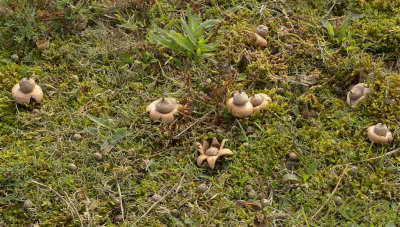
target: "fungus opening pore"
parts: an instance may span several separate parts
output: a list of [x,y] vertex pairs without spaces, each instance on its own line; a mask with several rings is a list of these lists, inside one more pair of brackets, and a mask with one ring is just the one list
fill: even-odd
[[205,155],[210,156],[217,156],[218,154],[219,149],[214,147],[210,147],[210,148],[206,150]]
[[245,92],[239,91],[240,92],[236,92],[233,96],[233,103],[236,105],[241,106],[247,103],[248,101],[248,97],[246,93]]
[[157,102],[156,105],[156,110],[161,113],[165,114],[170,113],[173,109],[174,108],[172,104],[168,99],[163,98]]
[[33,91],[35,86],[35,81],[32,79],[28,77],[26,78],[24,78],[19,82],[20,90],[25,93],[29,93]]
[[388,129],[386,125],[381,123],[379,123],[374,127],[374,131],[377,135],[382,136],[386,136]]

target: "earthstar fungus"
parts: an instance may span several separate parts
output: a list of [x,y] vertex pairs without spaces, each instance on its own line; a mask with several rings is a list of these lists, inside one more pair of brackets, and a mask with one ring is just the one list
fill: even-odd
[[161,119],[163,123],[170,124],[174,121],[174,115],[176,115],[180,106],[174,98],[162,98],[153,102],[148,106],[146,110],[149,114],[150,119],[154,121],[157,121]]
[[367,129],[368,133],[367,134],[370,140],[375,143],[380,144],[386,144],[392,141],[393,139],[392,133],[390,132],[385,124],[379,123],[377,125],[371,126]]
[[205,140],[204,139],[203,144],[197,143],[198,148],[200,155],[197,159],[197,165],[200,167],[209,167],[213,170],[215,168],[215,164],[217,160],[219,157],[227,155],[228,156],[232,156],[233,152],[229,149],[223,148],[226,141],[226,139],[223,139],[220,144],[217,139],[213,137],[211,144]]
[[24,78],[17,84],[12,88],[12,95],[15,101],[19,104],[29,104],[32,98],[34,101],[39,102],[42,100],[43,96],[43,92],[40,86],[36,85],[34,80],[33,79],[28,77],[29,78]]
[[364,83],[359,83],[352,87],[350,91],[348,92],[346,101],[348,105],[352,107],[356,105],[359,101],[363,99],[365,95],[371,92],[371,90],[370,89],[366,87]]
[[261,93],[253,95],[250,99],[250,101],[253,106],[253,112],[255,113],[259,112],[262,108],[265,108],[268,103],[272,101],[270,97],[268,95]]
[[239,91],[234,93],[233,97],[229,99],[228,100],[226,104],[228,111],[229,112],[233,115],[240,118],[250,116],[253,112],[253,106],[249,100],[249,99],[246,93],[242,91]]

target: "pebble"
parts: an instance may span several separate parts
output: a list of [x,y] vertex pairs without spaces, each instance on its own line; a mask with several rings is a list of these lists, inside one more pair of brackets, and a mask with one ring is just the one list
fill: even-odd
[[70,171],[76,171],[77,170],[77,166],[74,164],[68,164],[67,167]]
[[180,213],[179,210],[175,209],[174,209],[170,211],[170,215],[176,218],[180,217]]
[[275,92],[276,94],[283,95],[284,93],[284,89],[282,88],[277,88]]
[[256,197],[256,192],[253,190],[251,190],[247,193],[248,197],[248,198],[252,199]]
[[162,197],[160,195],[156,194],[155,194],[150,198],[155,202],[156,202],[160,201]]
[[209,187],[205,184],[200,184],[196,189],[196,193],[204,193],[208,188]]
[[19,56],[17,54],[13,54],[12,56],[11,54],[11,59],[14,61],[18,61],[19,60]]
[[286,165],[285,165],[288,170],[292,170],[296,167],[297,163],[294,161],[290,161],[286,162]]
[[100,153],[97,152],[93,154],[94,157],[96,161],[101,161],[103,157],[102,156]]
[[293,161],[297,161],[298,159],[298,155],[294,152],[290,152],[288,156],[289,156],[289,160]]
[[72,138],[74,139],[72,140],[82,140],[82,136],[80,134],[76,133],[75,133]]
[[27,199],[24,203],[24,206],[27,210],[28,209],[33,207],[33,205],[32,201],[28,199],[28,201]]

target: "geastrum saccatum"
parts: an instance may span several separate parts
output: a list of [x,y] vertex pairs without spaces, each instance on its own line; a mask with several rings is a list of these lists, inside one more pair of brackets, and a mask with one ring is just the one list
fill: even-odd
[[200,167],[209,167],[213,170],[215,168],[215,164],[217,160],[219,157],[227,155],[228,156],[232,156],[233,152],[229,149],[225,148],[223,148],[226,141],[226,139],[223,139],[220,144],[217,139],[213,138],[211,145],[208,141],[204,140],[202,145],[199,143],[197,143],[198,149],[200,153],[200,155],[197,159],[197,165]]
[[241,91],[239,91],[234,93],[233,97],[229,99],[228,100],[226,104],[228,111],[229,112],[233,115],[237,117],[245,117],[250,116],[253,112],[253,106],[251,102],[249,100],[248,96],[245,92]]
[[43,92],[40,86],[36,85],[34,79],[27,77],[28,78],[24,78],[17,84],[12,88],[12,95],[15,101],[19,104],[29,104],[32,98],[34,101],[39,102],[42,100],[43,96]]
[[157,121],[161,119],[163,123],[170,124],[174,121],[174,115],[178,114],[178,109],[180,106],[174,98],[162,98],[153,102],[148,106],[146,110],[149,114],[150,119],[154,121]]
[[359,101],[363,99],[365,95],[371,92],[369,88],[366,87],[364,83],[359,83],[352,87],[350,91],[348,92],[346,101],[348,105],[352,107],[356,105]]
[[386,144],[392,141],[393,139],[392,133],[390,132],[385,124],[379,123],[377,125],[371,126],[367,129],[368,133],[367,134],[370,140],[375,143],[380,144]]
[[253,113],[256,113],[260,111],[261,109],[266,107],[268,103],[272,101],[271,99],[268,95],[261,93],[253,95],[250,99],[250,101],[253,106]]
[[268,43],[265,38],[266,37],[268,33],[268,29],[267,27],[263,25],[260,25],[256,28],[256,32],[254,34],[255,36],[253,42],[256,45],[266,47],[264,46],[268,46]]

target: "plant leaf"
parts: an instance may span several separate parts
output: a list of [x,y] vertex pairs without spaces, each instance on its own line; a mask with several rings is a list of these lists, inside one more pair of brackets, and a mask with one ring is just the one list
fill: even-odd
[[315,173],[317,166],[317,161],[314,161],[307,169],[307,175],[311,175]]
[[221,22],[220,20],[214,19],[209,19],[204,22],[198,27],[197,28],[194,33],[195,37],[200,37],[201,33],[202,35],[203,30],[207,28],[212,27]]
[[180,49],[178,45],[172,40],[169,40],[162,37],[153,33],[151,33],[150,36],[153,40],[157,41],[159,44],[163,45],[163,46],[176,51],[180,51]]
[[114,135],[111,137],[110,142],[113,143],[114,143],[120,140],[126,136],[128,135],[127,128],[125,127],[123,128],[119,128],[114,131]]
[[104,127],[109,128],[111,125],[109,121],[105,119],[101,118],[98,118],[91,115],[88,115],[88,118],[99,125]]
[[190,42],[190,40],[186,38],[179,33],[175,33],[174,35],[170,35],[171,38],[180,46],[185,49],[192,54],[195,55],[194,49],[194,45]]
[[186,22],[183,18],[181,18],[182,28],[186,36],[187,36],[194,46],[196,46],[197,42],[197,41],[194,36],[192,32],[188,26]]

